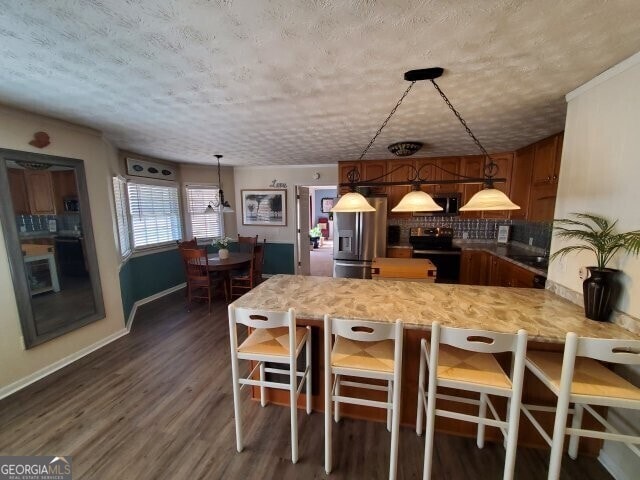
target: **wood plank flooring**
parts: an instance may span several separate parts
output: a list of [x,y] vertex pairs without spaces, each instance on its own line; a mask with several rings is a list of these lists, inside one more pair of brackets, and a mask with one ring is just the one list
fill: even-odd
[[[243,407],[246,447],[241,454],[236,453],[229,360],[226,306],[222,300],[215,303],[212,315],[207,315],[207,307],[199,305],[190,313],[185,312],[182,291],[139,308],[132,333],[0,402],[0,455],[72,455],[74,479],[303,479],[325,478],[323,463],[323,417],[319,412],[309,416],[299,410],[300,461],[295,466],[290,463],[289,409],[272,405],[263,409],[246,394]],[[389,436],[383,424],[345,419],[334,428],[334,479],[385,479],[388,473]],[[501,479],[504,451],[501,445],[489,444],[482,450],[477,449],[473,439],[436,434],[433,479]],[[401,428],[398,479],[421,479],[424,442],[411,428]],[[546,479],[547,451],[522,448],[518,450],[516,479]],[[575,462],[564,456],[562,479],[598,480],[611,478],[595,458],[581,457]]]

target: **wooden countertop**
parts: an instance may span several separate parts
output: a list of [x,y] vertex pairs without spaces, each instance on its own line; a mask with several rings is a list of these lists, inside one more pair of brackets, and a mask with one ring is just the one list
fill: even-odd
[[636,335],[615,324],[590,320],[585,317],[582,308],[547,290],[498,287],[423,283],[383,280],[379,281],[309,276],[276,275],[232,303],[238,307],[278,310],[295,308],[298,318],[321,320],[325,314],[348,319],[361,319],[393,322],[399,318],[408,328],[429,329],[432,322],[437,320],[446,326],[492,330],[500,332],[516,332],[520,327],[528,331],[530,340],[563,344],[567,332],[572,331],[581,336],[600,338],[615,338],[638,339]]

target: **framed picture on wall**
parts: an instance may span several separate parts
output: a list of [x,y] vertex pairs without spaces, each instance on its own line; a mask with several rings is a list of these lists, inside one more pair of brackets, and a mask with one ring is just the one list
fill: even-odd
[[334,204],[334,199],[332,198],[326,197],[321,199],[321,212],[324,213],[330,213],[331,208],[333,208]]
[[241,190],[242,212],[242,225],[269,226],[287,226],[286,197],[286,190]]

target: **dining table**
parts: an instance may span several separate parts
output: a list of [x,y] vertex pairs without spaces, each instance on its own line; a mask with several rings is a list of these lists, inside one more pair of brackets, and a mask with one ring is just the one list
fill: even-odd
[[217,253],[209,254],[208,257],[208,268],[210,272],[221,272],[224,276],[225,294],[225,298],[229,301],[230,294],[229,290],[230,286],[230,280],[231,270],[240,269],[250,264],[252,256],[252,253],[244,252],[229,252],[229,256],[222,260]]

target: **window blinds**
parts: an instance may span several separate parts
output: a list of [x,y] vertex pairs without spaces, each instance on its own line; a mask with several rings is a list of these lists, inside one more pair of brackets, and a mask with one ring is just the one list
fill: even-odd
[[167,243],[181,239],[181,227],[178,194],[178,188],[174,186],[164,186],[131,182],[127,184],[128,190],[130,214],[134,248],[145,247]]
[[126,199],[126,182],[122,177],[115,176],[113,179],[113,186],[115,205],[118,237],[120,253],[122,258],[128,256],[131,252],[130,235],[129,226],[127,218]]
[[191,236],[198,238],[214,238],[223,236],[222,214],[218,212],[206,211],[209,204],[215,205],[219,203],[219,190],[217,186],[203,187],[205,186],[193,186],[187,185],[186,189],[187,199],[187,206],[189,218],[189,223],[191,231]]

